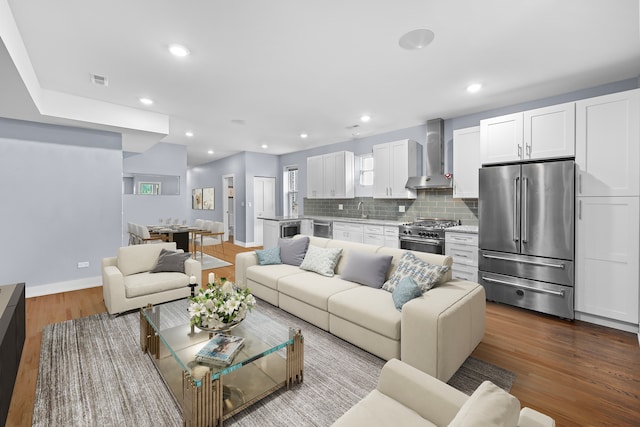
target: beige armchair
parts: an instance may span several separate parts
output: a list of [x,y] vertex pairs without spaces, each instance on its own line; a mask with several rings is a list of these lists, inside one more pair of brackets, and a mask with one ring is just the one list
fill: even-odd
[[170,271],[150,272],[157,266],[159,257],[162,249],[182,254],[183,250],[176,250],[176,242],[135,245],[119,248],[117,256],[102,259],[103,294],[106,307],[109,314],[116,314],[143,307],[149,304],[157,304],[190,296],[192,290],[188,287],[191,276],[195,276],[197,284],[201,282],[202,272],[201,263],[189,257],[184,262],[184,272]]
[[[384,365],[376,388],[335,422],[333,427],[417,426],[464,426],[493,425],[497,418],[506,423],[498,425],[510,425],[521,427],[555,427],[555,420],[531,408],[521,408],[516,398],[501,390],[497,390],[490,382],[487,387],[482,386],[470,397],[443,382],[396,359],[391,359]],[[481,396],[481,392],[488,389],[493,390]],[[484,417],[489,419],[479,420]]]

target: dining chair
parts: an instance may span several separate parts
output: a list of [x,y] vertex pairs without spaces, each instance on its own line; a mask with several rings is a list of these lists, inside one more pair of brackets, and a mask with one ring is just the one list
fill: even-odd
[[135,226],[136,225],[131,222],[127,222],[129,223],[127,224],[129,237],[128,245],[135,245],[136,243],[136,233]]
[[223,232],[224,225],[223,223],[209,220],[204,220],[204,230],[196,234],[194,242],[196,253],[199,246],[200,250],[201,261],[203,257],[203,248],[206,246],[214,246],[221,245],[223,254],[224,254],[224,249],[223,240],[224,230]]
[[169,241],[169,236],[154,233],[153,235],[150,233],[148,227],[140,225],[140,236],[142,243],[160,243]]

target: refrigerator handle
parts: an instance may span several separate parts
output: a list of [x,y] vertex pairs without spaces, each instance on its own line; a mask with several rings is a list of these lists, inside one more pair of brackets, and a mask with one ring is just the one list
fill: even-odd
[[522,244],[527,243],[528,232],[527,228],[528,218],[528,178],[523,177],[522,187],[522,213],[521,217],[522,223]]
[[519,177],[516,177],[514,180],[513,204],[513,242],[519,242],[518,234],[518,230],[517,223],[518,213],[517,209],[518,205],[518,200],[517,196],[518,194],[518,183]]

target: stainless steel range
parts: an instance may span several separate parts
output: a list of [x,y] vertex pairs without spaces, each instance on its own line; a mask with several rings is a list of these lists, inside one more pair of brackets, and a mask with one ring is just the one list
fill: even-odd
[[462,224],[460,220],[417,218],[415,222],[404,224],[399,227],[399,232],[400,248],[403,249],[439,254],[444,254],[445,229],[454,226]]

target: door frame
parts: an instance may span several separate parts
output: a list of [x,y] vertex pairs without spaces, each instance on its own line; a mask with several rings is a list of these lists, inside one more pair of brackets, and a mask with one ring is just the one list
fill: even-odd
[[234,242],[236,239],[236,209],[235,196],[234,194],[232,205],[232,210],[234,214],[232,223],[230,225],[228,217],[229,207],[228,185],[230,180],[233,185],[235,190],[235,178],[234,174],[228,174],[222,176],[222,187],[223,217],[223,227],[224,233],[223,240],[228,242],[229,238],[229,232],[230,226],[234,231]]

